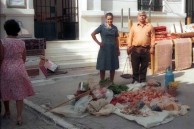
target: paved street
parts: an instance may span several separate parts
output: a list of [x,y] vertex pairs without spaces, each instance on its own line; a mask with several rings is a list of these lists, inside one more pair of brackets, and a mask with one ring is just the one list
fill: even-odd
[[[79,82],[83,81],[87,81],[88,79],[93,80],[94,83],[99,81],[99,73],[94,69],[87,72],[92,74],[87,74],[86,70],[82,69],[82,71],[78,70],[73,71],[69,71],[69,73],[65,75],[59,75],[50,77],[46,79],[36,79],[32,80],[34,88],[36,92],[36,95],[25,100],[25,102],[28,106],[25,108],[24,117],[24,125],[18,129],[60,129],[60,127],[55,124],[62,126],[64,128],[72,129],[76,128],[85,129],[143,129],[145,128],[132,121],[129,121],[118,116],[113,114],[109,116],[102,116],[98,117],[89,115],[83,118],[71,118],[57,115],[49,112],[45,113],[44,108],[43,110],[42,105],[49,104],[52,108],[65,100],[67,95],[74,94],[78,86]],[[180,87],[178,90],[178,99],[181,103],[189,105],[191,107],[191,111],[187,114],[185,116],[181,116],[177,117],[172,121],[168,123],[154,127],[152,129],[165,129],[163,128],[170,129],[193,129],[194,125],[193,121],[194,119],[194,112],[192,109],[194,108],[194,104],[192,100],[193,95],[194,91],[194,80],[192,77],[194,73],[194,69],[192,67],[191,69],[175,72],[174,71],[175,76],[175,80],[180,81]],[[12,120],[2,120],[2,129],[13,129],[17,128],[15,125],[14,116],[14,112],[11,119]],[[117,71],[115,79],[115,83],[120,84],[128,84],[131,80],[124,79],[120,77],[122,71]],[[163,83],[164,77],[163,73],[160,75],[148,76],[148,78],[154,78]]]
[[1,129],[63,129],[58,126],[57,126],[55,122],[49,119],[43,115],[34,110],[35,109],[29,108],[26,104],[23,114],[24,124],[21,126],[16,125],[16,119],[15,102],[11,102],[11,112],[12,110],[11,118],[9,119],[3,119],[1,116]]

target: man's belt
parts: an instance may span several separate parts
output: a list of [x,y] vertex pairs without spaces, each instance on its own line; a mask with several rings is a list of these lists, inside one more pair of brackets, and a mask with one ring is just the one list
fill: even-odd
[[133,46],[132,50],[133,49],[132,51],[134,51],[138,53],[143,53],[141,52],[145,53],[149,52],[150,46]]
[[150,49],[150,46],[132,46],[136,48],[141,48]]

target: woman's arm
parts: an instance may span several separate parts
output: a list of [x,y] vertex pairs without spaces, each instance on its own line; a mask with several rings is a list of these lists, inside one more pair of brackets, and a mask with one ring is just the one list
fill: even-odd
[[94,41],[100,46],[102,46],[102,43],[98,41],[98,39],[96,37],[96,32],[93,32],[91,35]]
[[1,66],[4,56],[4,50],[1,40],[0,41],[0,66]]
[[118,56],[120,56],[120,55],[119,42],[119,37],[116,37],[116,45]]
[[22,58],[25,64],[26,58],[26,50],[25,48],[22,54]]
[[26,46],[24,41],[22,40],[21,39],[23,50],[22,57],[24,64],[26,60]]

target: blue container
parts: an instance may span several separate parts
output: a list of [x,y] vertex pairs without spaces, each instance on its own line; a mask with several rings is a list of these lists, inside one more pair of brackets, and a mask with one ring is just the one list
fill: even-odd
[[171,68],[169,66],[166,70],[165,77],[165,86],[168,87],[169,85],[169,83],[174,82],[174,75]]

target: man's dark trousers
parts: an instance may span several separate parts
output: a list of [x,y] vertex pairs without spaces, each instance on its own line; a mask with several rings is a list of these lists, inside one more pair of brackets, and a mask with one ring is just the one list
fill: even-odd
[[150,51],[149,53],[150,47],[144,47],[140,46],[136,47],[137,46],[133,47],[131,55],[132,70],[133,72],[133,81],[142,82],[146,82],[147,69],[149,64],[150,56]]

